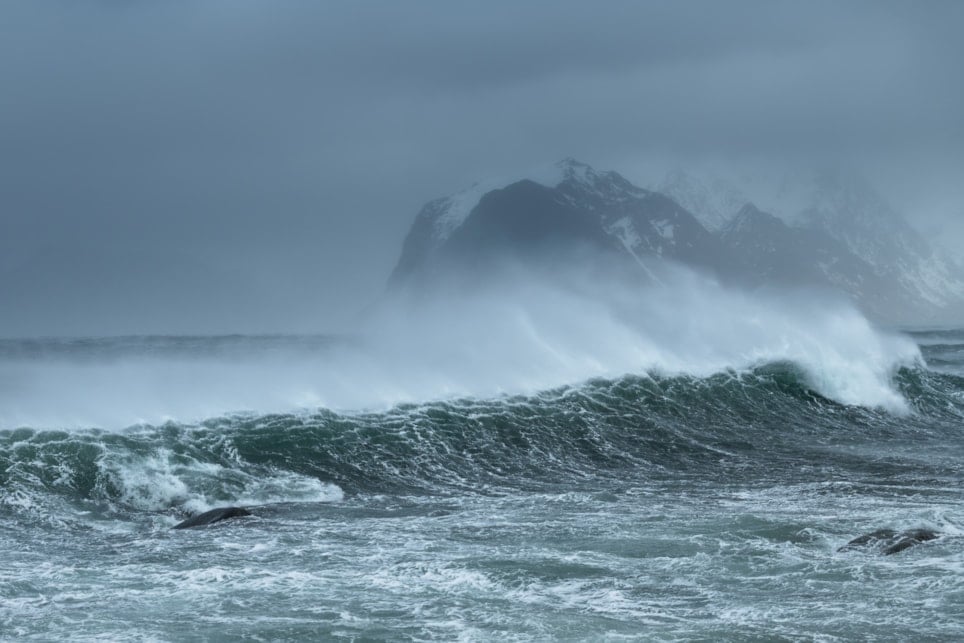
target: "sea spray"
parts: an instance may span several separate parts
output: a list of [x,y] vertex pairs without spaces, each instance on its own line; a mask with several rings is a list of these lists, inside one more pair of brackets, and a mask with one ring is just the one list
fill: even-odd
[[[964,378],[911,361],[886,379],[913,412],[902,416],[873,405],[847,405],[820,392],[800,358],[701,375],[657,373],[599,377],[527,394],[449,397],[373,410],[228,413],[196,423],[177,421],[119,429],[0,430],[0,572],[0,630],[13,637],[70,638],[291,638],[482,639],[629,638],[885,638],[954,640],[964,614],[960,545]],[[862,533],[922,528],[942,536],[891,556],[837,550]],[[865,326],[843,312],[837,323],[815,333],[851,343],[834,349],[839,356],[875,355]],[[254,517],[198,530],[171,531],[179,521],[209,507],[241,505]],[[874,332],[883,365],[889,363],[890,336]],[[922,347],[928,362],[957,351],[933,344]],[[610,315],[618,329],[631,310]],[[325,356],[325,350],[304,348],[301,354]],[[250,340],[265,349],[277,339]],[[172,338],[128,342],[169,344]]]
[[799,367],[815,392],[842,403],[906,412],[906,403],[892,383],[897,368],[921,363],[919,348],[909,338],[877,329],[847,302],[820,292],[745,293],[681,271],[674,286],[632,289],[624,284],[589,289],[551,284],[525,275],[466,294],[441,292],[416,301],[388,300],[348,337],[270,337],[233,342],[212,338],[218,350],[192,351],[162,338],[126,338],[89,341],[85,350],[53,344],[39,354],[9,349],[0,366],[0,427],[96,427],[116,429],[140,423],[195,422],[233,412],[265,413],[328,408],[342,411],[387,409],[394,405],[452,398],[529,394],[598,377],[613,378],[626,374],[705,377],[730,370],[743,371],[770,363],[789,362]]

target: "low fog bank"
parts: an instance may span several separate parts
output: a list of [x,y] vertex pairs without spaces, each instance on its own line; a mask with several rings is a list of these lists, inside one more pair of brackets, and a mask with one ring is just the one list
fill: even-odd
[[921,362],[918,347],[907,337],[878,330],[845,299],[815,291],[749,293],[727,287],[681,268],[664,273],[662,286],[643,286],[623,281],[603,281],[576,274],[550,281],[525,271],[504,270],[500,278],[469,292],[441,287],[414,298],[401,293],[383,300],[351,337],[249,338],[243,341],[189,338],[197,347],[158,349],[157,338],[125,338],[126,349],[93,346],[80,357],[67,351],[7,351],[0,363],[0,426],[4,428],[120,427],[171,420],[192,422],[233,412],[271,413],[325,408],[347,412],[378,410],[398,404],[453,398],[528,394],[598,378],[614,378],[627,374],[706,376],[728,370],[741,371],[767,363],[789,361],[800,367],[814,391],[840,402],[904,411],[905,403],[890,381],[897,367]]

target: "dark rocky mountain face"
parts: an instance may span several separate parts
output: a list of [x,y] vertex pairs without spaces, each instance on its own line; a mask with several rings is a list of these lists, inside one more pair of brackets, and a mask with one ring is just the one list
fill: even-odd
[[637,187],[615,172],[597,172],[587,165],[568,159],[556,165],[552,177],[538,181],[525,179],[494,190],[480,187],[427,203],[415,219],[389,285],[421,288],[438,279],[455,280],[455,284],[475,283],[511,264],[549,275],[573,268],[604,280],[608,270],[642,283],[658,283],[666,267],[677,263],[707,273],[722,281],[752,287],[812,287],[842,291],[878,319],[898,319],[900,311],[914,313],[920,308],[920,297],[889,272],[884,272],[853,249],[852,244],[809,220],[796,228],[748,203],[718,231],[710,232],[693,214],[667,195]]
[[774,216],[761,211],[751,204],[747,204],[721,232],[720,239],[745,260],[753,280],[760,283],[815,284],[839,285],[840,281],[851,282],[856,286],[871,282],[874,276],[871,266],[851,253],[846,246],[820,230],[814,229],[792,228]]
[[586,165],[568,159],[557,165],[558,174],[551,187],[527,179],[483,194],[467,213],[453,214],[453,207],[459,200],[453,197],[429,202],[419,214],[404,244],[402,255],[390,281],[395,284],[463,271],[477,272],[495,270],[502,261],[548,270],[590,263],[633,273],[642,281],[654,279],[663,262],[671,260],[724,275],[735,275],[738,261],[718,237],[708,232],[691,214],[664,195],[639,188],[614,172],[598,173]]
[[828,236],[845,247],[849,254],[862,260],[861,268],[871,267],[877,287],[876,291],[866,284],[859,289],[847,270],[828,270],[828,275],[866,309],[875,308],[868,303],[885,295],[890,301],[878,316],[893,323],[957,323],[964,315],[964,270],[938,247],[929,243],[860,174],[840,168],[814,170],[799,168],[796,172],[762,170],[762,175],[744,171],[724,171],[727,176],[708,174],[694,175],[682,170],[673,170],[659,185],[659,189],[687,207],[710,230],[721,230],[736,220],[738,212],[746,203],[767,204],[766,211],[789,224],[793,235],[805,236],[807,230]]
[[923,313],[925,317],[958,316],[964,312],[964,274],[945,256],[930,244],[861,177],[839,172],[824,172],[814,178],[813,194],[809,206],[797,215],[802,226],[824,231],[845,245],[857,256],[869,263],[882,280],[895,286],[903,295],[902,305],[905,310]]
[[575,267],[589,275],[626,276],[636,273],[636,278],[641,277],[638,266],[632,265],[627,254],[599,224],[598,217],[592,216],[560,195],[559,191],[528,180],[523,180],[485,194],[463,222],[419,269],[414,275],[417,280],[444,280],[455,285],[474,286],[507,271],[523,269],[530,274],[551,278]]
[[720,233],[721,240],[744,260],[749,284],[758,285],[816,286],[841,290],[862,303],[869,311],[879,315],[899,304],[895,291],[888,281],[877,274],[871,265],[851,252],[847,246],[820,229],[791,227],[773,215],[761,211],[751,204],[746,204]]
[[635,201],[606,209],[602,213],[603,227],[617,236],[624,232],[630,235],[628,246],[636,256],[671,260],[710,271],[722,277],[732,277],[740,275],[745,271],[742,263],[717,236],[709,232],[696,220],[694,216],[671,199],[657,192],[649,192]]
[[436,231],[436,223],[439,219],[451,205],[451,199],[446,197],[428,202],[418,214],[404,241],[401,256],[390,278],[390,284],[397,285],[417,272],[428,260],[442,242],[438,237]]
[[541,259],[564,254],[573,247],[583,247],[601,252],[613,252],[617,250],[612,238],[606,234],[595,217],[587,216],[587,212],[563,197],[558,190],[546,187],[529,180],[524,180],[484,195],[461,226],[454,231],[443,248],[443,257],[450,262],[479,260],[484,257],[495,258],[505,256],[527,259],[531,257]]

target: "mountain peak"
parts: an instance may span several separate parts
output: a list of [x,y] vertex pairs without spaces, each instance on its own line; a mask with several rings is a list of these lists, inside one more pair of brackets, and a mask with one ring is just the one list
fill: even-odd
[[595,174],[595,170],[588,164],[577,160],[572,157],[566,157],[553,165],[562,172],[563,176],[568,177],[585,176],[589,173]]
[[415,218],[392,279],[395,283],[411,274],[443,273],[456,265],[500,252],[524,261],[548,252],[557,260],[571,250],[590,246],[616,255],[652,278],[660,262],[669,260],[753,285],[814,284],[840,289],[880,317],[905,318],[908,311],[941,310],[964,299],[964,281],[957,268],[930,247],[859,175],[837,171],[724,178],[674,170],[652,191],[638,187],[614,171],[598,171],[588,164],[571,157],[507,180],[488,181],[458,193],[429,202]]
[[517,178],[521,179],[527,178],[547,187],[554,188],[564,183],[586,186],[592,188],[602,183],[623,179],[613,171],[599,172],[590,165],[571,157],[567,157],[557,162],[529,172]]
[[762,215],[765,214],[755,204],[751,202],[747,202],[737,213],[736,217],[743,217],[743,218]]
[[572,204],[592,210],[613,206],[646,196],[650,192],[633,184],[615,171],[598,172],[590,165],[569,157],[554,164],[552,177],[535,178],[537,182],[547,186],[559,189]]
[[725,226],[720,230],[724,238],[731,238],[735,235],[744,234],[751,229],[762,230],[781,230],[786,228],[786,224],[776,217],[759,209],[753,202],[747,202]]

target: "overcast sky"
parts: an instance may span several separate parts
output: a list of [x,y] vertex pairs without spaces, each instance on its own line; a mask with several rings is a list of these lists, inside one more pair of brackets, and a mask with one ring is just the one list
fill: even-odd
[[561,2],[337,2],[0,0],[0,335],[295,331],[323,331],[342,327],[381,292],[409,225],[423,202],[491,176],[505,176],[570,155],[644,183],[660,179],[647,173],[713,156],[844,162],[860,166],[919,228],[954,250],[964,248],[964,42],[964,2]]

